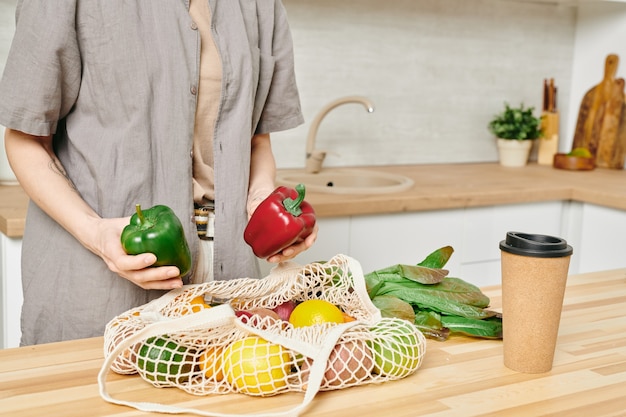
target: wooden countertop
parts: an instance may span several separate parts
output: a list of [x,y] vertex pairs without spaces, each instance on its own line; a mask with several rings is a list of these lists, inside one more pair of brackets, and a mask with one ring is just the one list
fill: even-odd
[[542,165],[532,164],[522,168],[505,168],[496,163],[483,163],[481,164],[457,164],[367,167],[370,169],[404,175],[413,179],[415,183],[412,188],[406,191],[392,194],[350,195],[307,193],[307,199],[314,207],[318,216],[323,217],[449,209],[542,201],[573,200],[626,210],[626,170],[596,169],[592,171],[565,171]]
[[[502,341],[456,337],[444,342],[428,340],[423,366],[413,375],[398,381],[319,393],[303,415],[307,417],[354,416],[364,417],[393,416],[417,417],[528,416],[547,415],[613,417],[625,415],[626,403],[626,269],[569,276],[567,285],[554,365],[552,371],[541,374],[523,374],[512,371],[503,366]],[[13,417],[42,415],[70,417],[97,416],[145,416],[149,414],[105,402],[99,395],[97,376],[103,360],[102,337],[28,347],[0,350],[0,411]],[[232,394],[201,397],[193,396],[175,388],[156,389],[136,376],[123,376],[110,373],[107,382],[108,391],[113,397],[134,401],[156,401],[222,413],[253,414],[294,406],[302,401],[302,394],[292,393],[263,398]],[[500,308],[500,287],[491,287],[483,290],[491,298],[494,309]]]
[[28,203],[29,199],[21,187],[16,185],[4,186],[0,184],[0,232],[10,237],[21,237],[23,234]]
[[[565,171],[546,166],[531,164],[522,168],[505,168],[496,163],[476,164],[451,164],[367,167],[368,169],[405,175],[413,179],[415,183],[411,189],[403,192],[388,194],[350,195],[307,193],[307,200],[314,206],[318,217],[328,217],[460,208],[506,204],[562,200],[573,200],[626,210],[626,170],[596,169],[592,171]],[[0,186],[0,232],[10,237],[22,237],[28,200],[21,188],[16,186]]]

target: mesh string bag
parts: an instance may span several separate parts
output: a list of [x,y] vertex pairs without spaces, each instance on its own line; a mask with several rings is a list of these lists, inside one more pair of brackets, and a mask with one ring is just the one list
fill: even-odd
[[[291,262],[280,264],[263,279],[244,278],[190,285],[171,291],[149,303],[121,314],[107,324],[104,337],[105,360],[98,377],[101,397],[107,401],[149,411],[217,416],[226,415],[195,409],[185,409],[158,403],[135,402],[113,398],[107,391],[107,375],[110,371],[124,375],[138,374],[142,379],[156,387],[175,387],[193,395],[205,395],[239,393],[251,396],[271,396],[286,392],[304,392],[302,403],[288,411],[262,415],[299,415],[319,391],[337,390],[364,384],[390,381],[411,375],[420,367],[425,353],[425,337],[411,322],[395,318],[382,318],[380,312],[370,301],[360,264],[352,258],[338,254],[329,261],[301,266]],[[308,300],[324,300],[339,308],[347,319],[342,323],[326,322],[298,328],[268,311],[288,301],[300,303]],[[244,310],[250,314],[236,314]]]

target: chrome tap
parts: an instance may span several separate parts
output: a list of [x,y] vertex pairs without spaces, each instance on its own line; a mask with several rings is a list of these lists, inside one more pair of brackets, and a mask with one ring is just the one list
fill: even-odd
[[321,170],[324,159],[327,153],[327,151],[315,149],[315,143],[318,130],[321,123],[325,116],[333,109],[341,105],[351,103],[359,103],[363,105],[370,114],[374,111],[374,105],[369,99],[359,96],[349,96],[337,99],[331,102],[321,109],[314,119],[308,132],[306,150],[305,171],[308,173],[317,173]]

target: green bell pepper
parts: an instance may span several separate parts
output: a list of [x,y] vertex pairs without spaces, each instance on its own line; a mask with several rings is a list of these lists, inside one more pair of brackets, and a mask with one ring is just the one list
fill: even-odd
[[191,270],[191,254],[181,222],[172,209],[163,205],[157,205],[149,209],[143,210],[137,203],[136,213],[131,216],[130,222],[123,230],[121,236],[121,242],[126,254],[135,255],[143,253],[153,253],[158,259],[152,266],[175,266],[179,268],[181,277]]

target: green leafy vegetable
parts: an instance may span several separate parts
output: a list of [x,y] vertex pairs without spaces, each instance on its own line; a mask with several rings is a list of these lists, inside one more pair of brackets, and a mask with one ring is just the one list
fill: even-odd
[[498,339],[502,338],[502,319],[496,316],[481,320],[470,319],[461,317],[451,316],[442,316],[441,322],[444,327],[449,328],[452,332],[465,334],[469,336]]
[[487,309],[491,300],[477,287],[459,278],[447,277],[448,271],[443,269],[453,252],[452,246],[445,246],[430,254],[416,266],[399,264],[365,274],[365,278],[369,296],[384,314],[411,320],[407,305],[414,311],[413,322],[428,337],[439,340],[447,339],[450,333],[486,338],[502,338],[501,314]]
[[385,279],[393,280],[399,277],[424,284],[434,284],[442,281],[448,273],[448,271],[443,269],[436,269],[428,267],[417,266],[397,264],[374,272],[372,273],[378,275]]
[[415,322],[415,312],[410,304],[396,297],[388,295],[381,295],[373,298],[372,303],[380,310],[383,317],[395,317],[407,320],[411,322]]
[[442,268],[446,265],[454,250],[451,246],[445,246],[433,252],[426,257],[423,261],[417,265],[430,268]]
[[418,310],[415,314],[415,324],[425,336],[440,341],[444,341],[449,337],[450,329],[443,327],[440,314],[434,311]]

